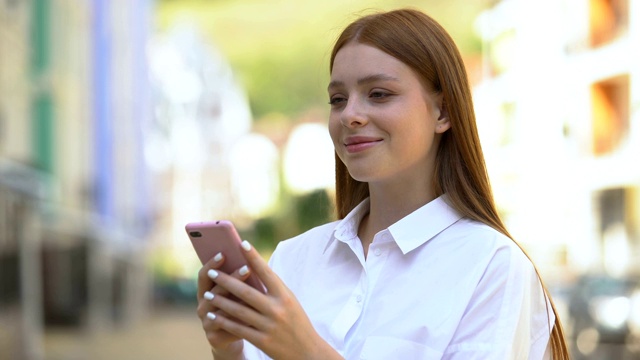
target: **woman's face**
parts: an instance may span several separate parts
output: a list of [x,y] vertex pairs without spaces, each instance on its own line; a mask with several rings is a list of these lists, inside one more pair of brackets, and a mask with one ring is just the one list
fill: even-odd
[[439,120],[441,96],[427,92],[415,72],[401,61],[372,46],[351,42],[339,50],[335,57],[328,89],[331,107],[329,130],[337,153],[355,180],[368,183],[385,182],[401,179],[411,181],[430,181],[433,170],[438,139],[436,134],[445,132],[450,126],[447,118]]

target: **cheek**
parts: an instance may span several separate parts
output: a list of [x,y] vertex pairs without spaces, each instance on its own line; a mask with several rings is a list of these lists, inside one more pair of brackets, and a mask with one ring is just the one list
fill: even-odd
[[334,145],[338,143],[340,138],[340,131],[342,127],[339,121],[332,118],[330,118],[328,127],[329,133],[334,144]]
[[399,137],[402,138],[406,147],[410,149],[419,149],[430,148],[435,134],[435,125],[433,121],[429,119],[428,114],[422,113],[417,114],[414,113],[410,114],[406,114],[402,123],[398,122],[396,123],[395,132],[402,135]]

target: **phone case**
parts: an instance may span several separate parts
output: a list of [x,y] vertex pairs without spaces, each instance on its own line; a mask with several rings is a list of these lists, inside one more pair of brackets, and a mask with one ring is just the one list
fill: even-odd
[[[188,236],[202,264],[206,263],[218,253],[223,253],[225,260],[219,270],[228,274],[232,273],[247,263],[241,248],[241,239],[234,226],[229,220],[219,220],[217,221],[199,222],[189,223],[185,227]],[[245,282],[265,294],[265,289],[258,277],[252,272],[249,277]]]

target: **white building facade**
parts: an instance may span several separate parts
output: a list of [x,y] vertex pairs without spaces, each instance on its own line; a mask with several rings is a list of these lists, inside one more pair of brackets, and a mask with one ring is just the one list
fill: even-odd
[[546,276],[565,277],[587,272],[605,272],[615,275],[638,273],[640,261],[640,169],[637,158],[640,154],[640,2],[632,0],[611,1],[603,0],[545,0],[539,1],[508,0],[499,2],[478,17],[477,28],[483,39],[483,79],[473,90],[481,136],[498,205],[512,234],[524,245]]

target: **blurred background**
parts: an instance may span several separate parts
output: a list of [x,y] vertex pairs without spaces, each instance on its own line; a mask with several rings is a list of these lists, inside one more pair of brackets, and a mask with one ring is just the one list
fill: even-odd
[[277,242],[332,219],[333,149],[326,129],[328,112],[326,89],[330,48],[342,27],[369,9],[390,9],[409,5],[426,11],[447,28],[461,49],[471,79],[480,133],[498,206],[511,232],[532,256],[553,294],[575,359],[640,359],[640,331],[640,4],[638,0],[369,1],[365,0],[0,0],[0,359],[148,359],[211,358],[195,309],[195,276],[200,266],[183,229],[186,222],[225,218],[234,221],[242,234],[268,258]]

